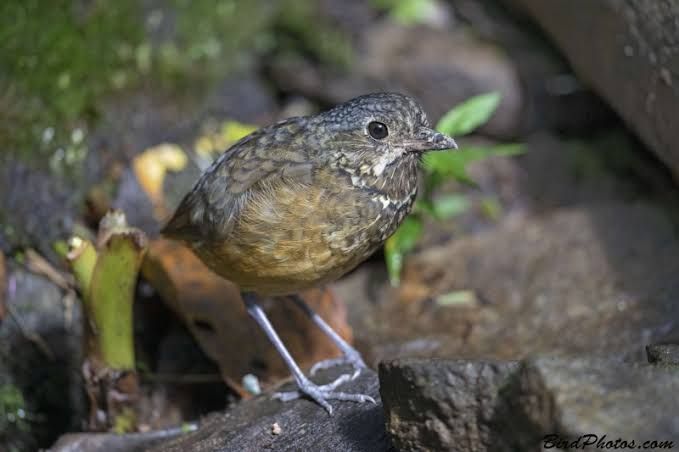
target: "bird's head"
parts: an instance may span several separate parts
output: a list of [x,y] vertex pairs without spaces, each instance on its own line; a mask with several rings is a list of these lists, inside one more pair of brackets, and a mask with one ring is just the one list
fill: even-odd
[[333,154],[337,153],[342,160],[342,165],[355,172],[379,177],[387,168],[402,163],[415,161],[426,151],[435,150],[456,149],[457,145],[454,139],[432,129],[422,108],[412,97],[396,93],[376,93],[357,97],[316,116],[313,121],[324,130],[325,141],[322,147]]

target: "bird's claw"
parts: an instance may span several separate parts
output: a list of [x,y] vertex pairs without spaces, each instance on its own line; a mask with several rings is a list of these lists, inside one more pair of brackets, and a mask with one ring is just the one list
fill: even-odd
[[345,353],[342,357],[329,359],[318,362],[311,367],[310,371],[310,375],[315,375],[320,370],[347,364],[351,365],[354,371],[350,376],[350,380],[354,380],[359,376],[363,369],[367,367],[360,355],[357,353]]
[[352,401],[360,403],[369,401],[376,405],[374,398],[364,394],[353,394],[341,392],[335,392],[336,387],[345,382],[349,381],[351,376],[347,374],[341,376],[331,383],[324,385],[317,385],[308,380],[299,385],[298,391],[283,392],[275,393],[273,397],[285,402],[297,399],[304,396],[309,397],[323,407],[327,411],[330,416],[334,410],[327,400],[335,400]]

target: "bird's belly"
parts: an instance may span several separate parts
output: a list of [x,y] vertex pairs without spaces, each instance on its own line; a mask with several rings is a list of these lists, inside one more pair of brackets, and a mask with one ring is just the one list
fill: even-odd
[[281,295],[294,293],[337,279],[355,267],[373,252],[375,247],[363,246],[350,252],[338,252],[314,234],[306,234],[301,228],[296,235],[290,231],[279,231],[271,230],[266,237],[260,236],[258,240],[239,240],[229,243],[216,244],[212,247],[205,245],[196,251],[208,266],[224,277],[240,286],[241,290],[252,291],[268,295]]
[[279,190],[272,199],[252,200],[227,240],[211,244],[205,243],[194,250],[207,265],[219,274],[240,286],[241,290],[256,292],[269,295],[289,294],[337,279],[358,265],[382,244],[375,232],[376,223],[380,218],[380,212],[362,208],[360,212],[342,215],[345,210],[353,208],[355,204],[348,200],[327,201],[322,192],[310,190],[302,196],[295,194],[296,203],[286,202],[286,193]]

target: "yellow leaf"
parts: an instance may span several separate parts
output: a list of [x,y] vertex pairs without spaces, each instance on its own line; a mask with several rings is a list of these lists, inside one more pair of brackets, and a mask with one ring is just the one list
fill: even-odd
[[163,205],[163,182],[167,171],[179,171],[183,169],[188,162],[188,158],[182,149],[178,146],[174,144],[165,143],[147,149],[135,158],[133,162],[133,167],[135,175],[139,183],[151,200],[155,207]]

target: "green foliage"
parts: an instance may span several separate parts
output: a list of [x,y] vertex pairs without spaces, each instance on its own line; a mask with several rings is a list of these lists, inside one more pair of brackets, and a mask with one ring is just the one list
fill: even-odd
[[409,216],[404,221],[397,231],[388,239],[385,245],[385,253],[388,272],[392,285],[398,285],[400,278],[400,273],[402,268],[404,255],[412,250],[421,236],[423,231],[423,227],[422,223],[417,217]]
[[456,194],[446,194],[434,199],[426,199],[418,200],[415,205],[415,213],[421,213],[427,215],[429,215],[438,220],[447,220],[465,212],[469,206],[469,201],[464,195]]
[[23,394],[17,387],[11,384],[2,384],[0,387],[0,432],[4,432],[11,425],[22,431],[27,431],[29,427],[27,420],[27,416]]
[[441,132],[450,135],[458,136],[465,135],[471,132],[488,121],[498,106],[500,101],[500,95],[496,92],[492,92],[472,97],[447,113],[438,121],[436,129]]
[[184,95],[198,96],[197,90],[208,88],[249,61],[251,56],[268,52],[280,42],[286,41],[323,61],[347,63],[351,55],[350,40],[337,29],[317,19],[316,4],[313,0],[285,0],[281,2],[262,0],[172,0],[148,5],[132,0],[120,0],[116,2],[57,0],[3,0],[0,4],[0,145],[3,150],[39,166],[47,166],[58,174],[78,176],[87,152],[87,131],[96,122],[107,99],[132,92],[145,84],[162,88],[179,99]]
[[[424,167],[425,173],[424,192],[415,205],[414,211],[404,222],[394,235],[389,238],[385,245],[385,256],[390,280],[393,286],[399,285],[404,256],[414,248],[423,233],[423,222],[425,215],[438,220],[448,220],[465,212],[469,206],[469,202],[463,195],[451,194],[434,197],[435,190],[448,180],[456,180],[463,183],[474,184],[466,171],[471,162],[491,156],[513,156],[523,152],[523,146],[516,144],[502,144],[488,147],[464,147],[459,150],[427,153],[424,157]],[[457,137],[467,134],[487,122],[499,105],[500,97],[498,93],[488,93],[471,98],[446,113],[437,124],[436,129],[450,136]],[[487,199],[483,205],[484,211],[489,218],[497,218],[501,211],[501,206]]]
[[444,152],[425,154],[423,161],[425,170],[428,175],[440,176],[436,181],[449,178],[453,178],[466,183],[473,183],[467,173],[467,168],[472,162],[486,158],[490,156],[513,156],[523,153],[523,146],[519,144],[503,144],[491,146],[462,148],[453,152]]
[[141,25],[134,18],[139,16],[133,13],[136,3],[131,0],[120,0],[114,8],[103,2],[82,3],[78,9],[71,0],[55,0],[48,2],[36,0],[5,0],[0,7],[0,65],[3,69],[3,75],[12,79],[28,92],[37,94],[55,116],[73,120],[82,113],[94,98],[109,87],[112,75],[124,70],[129,62],[120,50],[125,47],[134,47],[141,37]]
[[424,22],[430,13],[435,7],[433,0],[372,0],[373,6],[379,9],[387,11],[392,19],[396,22],[405,25],[416,25]]
[[440,306],[456,306],[471,305],[476,302],[476,296],[473,291],[465,290],[461,290],[457,291],[453,291],[442,295],[436,298],[436,303]]
[[342,68],[350,66],[354,56],[350,38],[325,19],[319,16],[316,3],[308,0],[281,0],[278,15],[275,21],[277,52],[302,52],[310,55],[322,63]]
[[483,215],[487,218],[493,221],[497,221],[502,214],[502,206],[498,200],[494,197],[486,197],[481,200],[480,207]]
[[137,419],[136,414],[133,410],[129,408],[125,408],[122,412],[116,416],[113,421],[113,425],[111,431],[118,434],[122,434],[134,432],[137,424]]
[[68,0],[41,1],[37,0],[5,0],[0,3],[0,144],[3,150],[40,163],[45,162],[58,171],[62,166],[79,167],[86,154],[81,123],[91,120],[96,114],[94,107],[96,100],[111,91],[114,79],[130,72],[130,60],[122,50],[134,47],[141,38],[142,26],[139,14],[134,14],[138,4],[132,0],[121,0],[113,7],[103,2],[75,2]]
[[[146,62],[138,66],[148,68],[147,72],[157,72],[161,82],[173,88],[189,81],[198,82],[210,82],[234,70],[243,59],[239,57],[244,50],[253,50],[259,45],[262,38],[273,25],[276,10],[264,0],[170,0],[170,13],[176,16],[177,33],[167,37],[158,43],[152,43],[150,39],[136,49],[137,62]],[[160,9],[156,12],[159,20],[167,21],[168,10]]]

